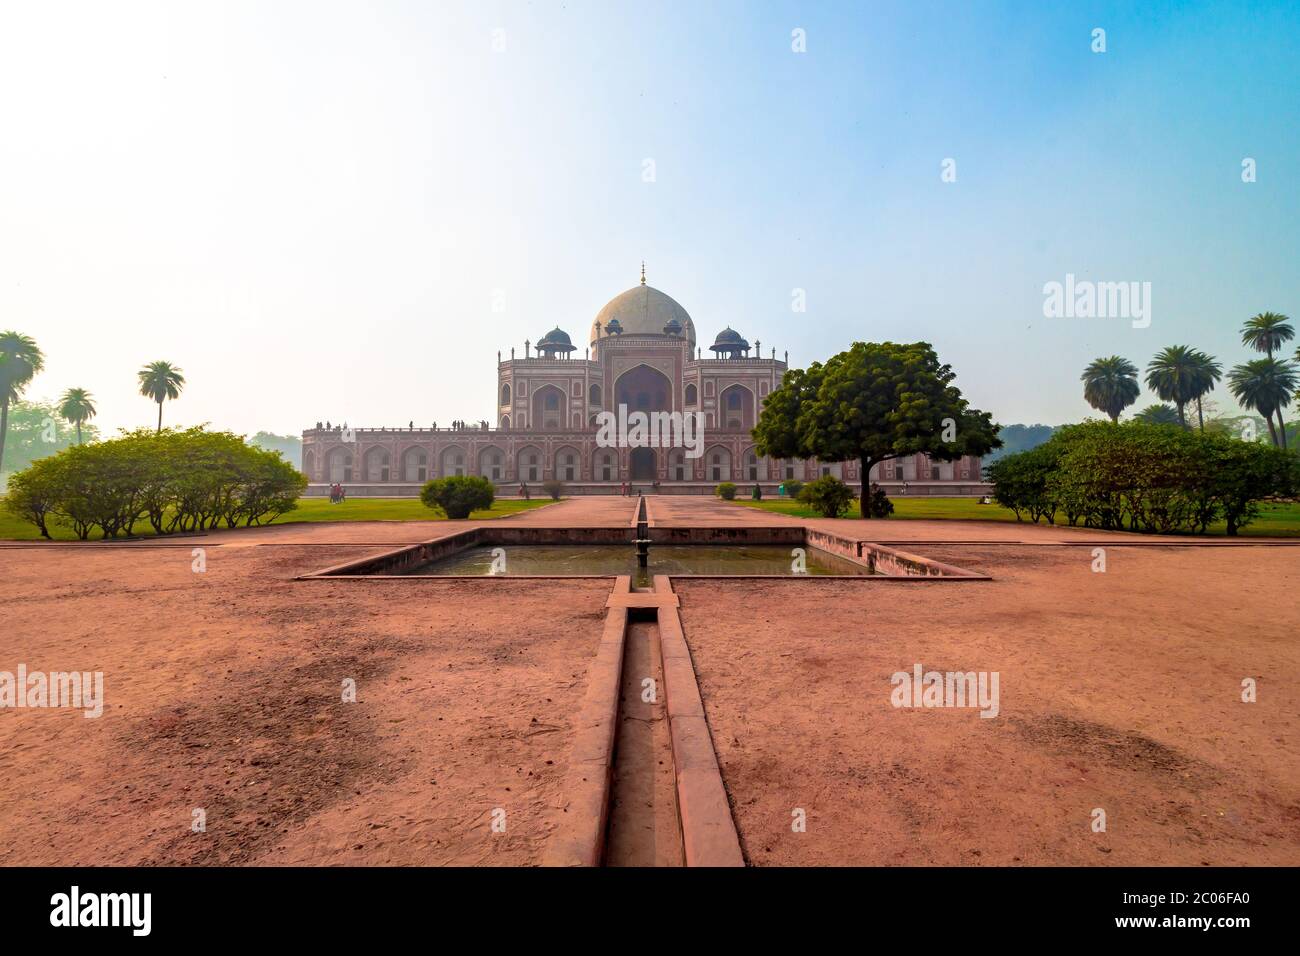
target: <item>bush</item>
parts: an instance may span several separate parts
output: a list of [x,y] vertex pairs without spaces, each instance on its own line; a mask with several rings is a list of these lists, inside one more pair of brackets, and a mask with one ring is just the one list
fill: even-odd
[[420,499],[429,508],[440,508],[450,519],[466,519],[473,510],[486,510],[492,506],[495,496],[492,482],[481,476],[450,476],[428,481],[422,488]]
[[1049,442],[1024,452],[1004,456],[986,467],[986,479],[994,483],[994,500],[1015,513],[1018,520],[1023,521],[1022,512],[1026,513],[1035,525],[1044,517],[1049,524],[1054,524],[1058,503],[1048,491],[1048,479],[1056,470],[1062,450],[1062,444]]
[[894,507],[884,490],[876,485],[872,485],[868,502],[868,515],[872,518],[886,518],[894,512]]
[[784,484],[785,493],[789,498],[798,499],[805,484],[800,480],[792,479],[786,481]]
[[718,484],[715,490],[716,494],[725,500],[731,501],[735,499],[737,489],[735,484],[729,481]]
[[1248,443],[1228,435],[1134,421],[1120,425],[1094,421],[1063,428],[1041,447],[997,460],[986,471],[997,501],[1015,512],[1019,521],[1027,514],[1035,523],[1043,516],[1051,523],[1059,509],[1071,525],[1158,534],[1205,533],[1211,524],[1223,520],[1231,537],[1257,516],[1259,499],[1293,495],[1300,480],[1300,460],[1288,452],[1260,443]]
[[841,480],[831,475],[825,475],[801,487],[799,500],[809,505],[821,516],[829,518],[837,517],[845,511],[854,497],[853,491]]
[[554,500],[559,500],[564,492],[565,486],[563,481],[556,479],[544,481],[543,486],[544,491]]
[[34,523],[44,538],[52,539],[47,525],[57,514],[57,505],[60,498],[65,478],[61,472],[64,464],[57,454],[34,462],[26,469],[17,473],[10,478],[4,504],[7,511],[19,518]]
[[36,525],[44,537],[50,537],[50,526],[68,526],[80,540],[86,540],[97,527],[105,539],[134,533],[136,523],[147,519],[158,534],[197,531],[219,526],[255,525],[293,509],[308,480],[278,454],[249,446],[238,435],[194,429],[161,431],[139,430],[111,440],[73,447],[41,460],[12,477],[4,505],[8,511]]

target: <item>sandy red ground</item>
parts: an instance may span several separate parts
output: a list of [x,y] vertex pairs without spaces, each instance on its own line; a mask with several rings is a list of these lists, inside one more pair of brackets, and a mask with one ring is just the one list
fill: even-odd
[[[865,540],[912,540],[920,553],[994,575],[993,583],[678,582],[685,626],[742,842],[752,863],[1300,863],[1300,759],[1296,755],[1300,549],[1288,548],[1111,547],[1106,575],[1090,572],[1091,551],[1057,541],[1119,541],[1108,535],[1010,525],[900,521],[835,523]],[[526,864],[536,862],[566,802],[560,786],[609,587],[604,581],[380,582],[292,581],[295,574],[461,529],[463,523],[294,524],[174,542],[175,547],[30,545],[0,548],[0,670],[104,670],[108,705],[101,720],[55,710],[0,710],[0,864],[277,863]],[[917,661],[934,668],[1001,672],[1001,717],[983,721],[971,712],[890,708],[888,675]],[[627,525],[632,503],[608,497],[570,501],[504,520],[537,525]],[[656,523],[784,523],[792,520],[717,502],[655,498],[651,510]],[[1258,677],[1259,703],[1240,703],[1240,680]],[[808,810],[807,833],[790,833],[792,808]],[[191,547],[207,547],[207,572],[191,571]],[[1092,808],[1107,809],[1107,833],[1089,831]],[[356,679],[359,702],[341,703],[342,679]],[[207,810],[207,832],[190,832],[193,809]],[[1034,545],[941,545],[953,541],[1027,541]],[[492,810],[506,810],[506,833],[491,832]]]
[[[97,721],[66,710],[0,711],[0,864],[176,864],[209,863],[527,864],[539,861],[567,762],[571,728],[600,631],[607,586],[598,581],[567,584],[565,601],[536,581],[493,581],[491,599],[464,583],[292,582],[291,576],[374,549],[209,548],[207,573],[192,573],[190,549],[58,549],[0,550],[5,628],[1,669],[103,670],[108,709]],[[356,680],[358,703],[341,702],[343,679]],[[206,833],[190,832],[194,808],[206,810]],[[506,810],[504,834],[490,831],[495,808]]]
[[[722,770],[748,860],[755,864],[984,865],[1232,865],[1300,863],[1300,762],[1296,742],[1300,712],[1300,616],[1294,596],[1300,573],[1299,549],[1109,548],[1107,573],[1093,573],[1090,548],[927,546],[924,554],[994,576],[994,582],[891,585],[775,582],[746,586],[678,580],[682,613]],[[961,709],[895,709],[889,677],[918,663],[938,671],[999,671],[1001,708],[995,720]],[[1258,679],[1258,702],[1241,702],[1241,680]],[[806,810],[807,832],[791,832],[794,809]],[[1095,807],[1107,813],[1105,833],[1090,829]]]

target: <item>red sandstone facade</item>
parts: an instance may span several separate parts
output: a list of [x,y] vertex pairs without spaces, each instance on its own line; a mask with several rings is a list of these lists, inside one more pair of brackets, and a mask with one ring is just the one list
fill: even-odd
[[[454,428],[315,428],[304,431],[302,469],[313,486],[308,493],[323,494],[331,483],[343,483],[353,495],[414,495],[429,478],[460,474],[482,475],[492,480],[504,494],[517,493],[520,482],[564,481],[567,493],[616,493],[625,481],[647,490],[657,481],[660,493],[711,493],[720,481],[762,485],[768,495],[787,479],[809,480],[830,473],[852,484],[859,481],[859,464],[759,458],[750,435],[767,395],[779,385],[788,363],[772,354],[768,359],[729,327],[708,348],[716,357],[703,359],[690,315],[670,297],[644,284],[640,284],[612,300],[596,316],[582,360],[568,357],[577,350],[558,328],[542,337],[533,356],[531,342],[525,342],[524,357],[498,358],[495,425]],[[701,455],[691,459],[686,449],[599,447],[596,417],[602,412],[617,413],[621,404],[630,411],[698,413],[702,429]],[[942,463],[917,455],[875,466],[871,477],[892,493],[942,495],[986,494],[978,457]]]

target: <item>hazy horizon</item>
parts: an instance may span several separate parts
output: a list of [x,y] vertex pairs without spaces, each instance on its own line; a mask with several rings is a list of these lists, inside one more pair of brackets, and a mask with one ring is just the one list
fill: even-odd
[[[136,369],[161,358],[182,366],[188,384],[163,423],[294,434],[322,419],[376,427],[493,418],[496,357],[559,324],[582,350],[590,321],[605,302],[646,276],[691,313],[703,347],[727,324],[801,368],[861,340],[931,341],[969,399],[1001,423],[1058,424],[1089,416],[1078,374],[1097,355],[1122,354],[1142,367],[1163,346],[1186,343],[1213,353],[1226,368],[1252,357],[1238,342],[1241,321],[1265,309],[1299,316],[1300,7],[1218,3],[1080,6],[1067,10],[999,4],[850,4],[390,3],[0,5],[0,325],[35,337],[47,363],[24,397],[55,400],[69,386],[95,393],[101,432],[153,424],[157,406],[137,394]],[[1044,284],[1080,280],[1151,282],[1151,321],[1044,318]],[[1236,408],[1223,385],[1210,396],[1227,412]],[[806,290],[807,312],[791,312],[794,289]],[[1094,28],[1106,30],[1106,53],[1092,52]],[[1256,162],[1257,182],[1241,181],[1245,158]],[[792,51],[793,30],[806,31],[806,53]],[[1133,411],[1157,400],[1145,389]],[[941,177],[951,157],[957,181]]]

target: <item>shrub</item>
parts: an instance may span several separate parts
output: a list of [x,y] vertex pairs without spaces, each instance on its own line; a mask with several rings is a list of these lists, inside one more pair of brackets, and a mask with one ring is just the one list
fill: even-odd
[[66,480],[66,470],[63,462],[57,454],[33,462],[28,468],[15,474],[10,478],[4,504],[6,510],[17,517],[35,524],[43,537],[51,539],[47,524],[56,514],[57,505],[63,494],[63,484]]
[[886,518],[894,512],[894,506],[883,489],[878,486],[872,486],[868,502],[868,515],[872,518]]
[[1021,522],[1024,511],[1036,525],[1044,517],[1049,524],[1054,524],[1058,503],[1047,491],[1048,480],[1055,470],[1061,453],[1061,445],[1049,443],[1026,451],[1006,456],[986,467],[986,478],[994,483],[994,497],[997,502],[1013,511]]
[[450,476],[428,481],[422,488],[420,499],[429,508],[440,508],[450,519],[466,519],[473,510],[485,510],[491,507],[495,496],[492,482],[481,476]]
[[1070,525],[1158,534],[1205,533],[1211,524],[1223,519],[1231,536],[1257,516],[1259,499],[1293,494],[1300,480],[1300,460],[1287,452],[1261,443],[1247,443],[1232,436],[1136,421],[1120,425],[1093,421],[1060,429],[1047,443],[1027,452],[1007,456],[987,467],[987,476],[994,484],[994,499],[1014,511],[1020,521],[1027,514],[1035,523],[1043,516],[1051,523],[1056,510],[1063,511]]
[[543,486],[544,491],[554,500],[559,500],[564,492],[565,486],[563,481],[556,479],[544,481]]
[[717,495],[724,499],[730,501],[735,499],[737,489],[734,483],[728,481],[718,484],[715,490]]
[[785,494],[789,497],[794,499],[798,499],[805,484],[800,480],[792,479],[784,483]]
[[127,433],[116,439],[72,447],[37,462],[13,477],[4,503],[7,510],[35,524],[42,534],[49,538],[51,525],[67,525],[79,539],[86,540],[97,527],[105,538],[134,534],[135,523],[147,518],[157,533],[203,530],[223,523],[228,527],[257,524],[293,509],[308,480],[278,454],[249,446],[236,434],[193,429],[159,431],[143,430]]
[[845,511],[854,497],[853,491],[841,480],[831,475],[825,475],[803,486],[799,495],[799,500],[809,505],[821,516],[829,518],[837,517]]

